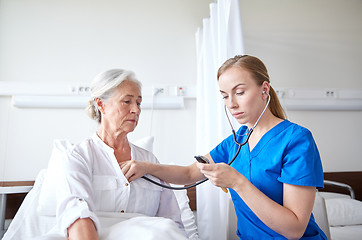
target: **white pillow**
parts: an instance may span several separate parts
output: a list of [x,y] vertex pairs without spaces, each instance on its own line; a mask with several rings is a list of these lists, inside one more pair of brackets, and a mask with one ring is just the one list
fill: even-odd
[[320,192],[320,191],[317,193],[325,199],[336,198],[351,198],[351,196],[346,194],[337,193],[333,192]]
[[150,151],[148,152],[153,152],[153,148],[154,138],[153,136],[147,136],[143,138],[136,141],[132,142],[133,144],[138,146],[144,149]]
[[329,199],[325,199],[326,206],[327,210],[328,221],[330,226],[340,226],[355,225],[362,224],[362,202],[354,199],[342,198],[333,198]]
[[63,161],[63,157],[68,148],[72,147],[72,144],[67,140],[54,140],[52,153],[49,161],[48,168],[45,173],[44,179],[43,179],[39,197],[39,202],[37,210],[40,215],[47,216],[55,216],[56,210],[56,180],[56,176],[59,172],[59,164]]

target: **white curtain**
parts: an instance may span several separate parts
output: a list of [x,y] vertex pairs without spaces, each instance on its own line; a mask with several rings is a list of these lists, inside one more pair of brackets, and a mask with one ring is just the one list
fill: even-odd
[[[241,20],[239,0],[220,0],[215,3],[210,3],[210,18],[203,20],[203,26],[196,32],[197,58],[197,70],[198,72],[197,81],[197,152],[203,155],[207,153],[212,149],[226,137],[231,134],[230,128],[225,117],[222,98],[218,88],[217,79],[217,71],[224,61],[238,54],[244,54],[241,24]],[[200,238],[203,240],[226,240],[226,205],[229,198],[229,194],[225,194],[221,189],[214,186],[209,182],[197,186],[197,216]]]

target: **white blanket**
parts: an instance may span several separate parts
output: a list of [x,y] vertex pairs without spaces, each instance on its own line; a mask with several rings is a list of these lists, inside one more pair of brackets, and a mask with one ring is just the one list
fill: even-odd
[[[140,216],[136,214],[126,214],[126,216],[99,217],[102,226],[109,226],[102,228],[99,239],[102,240],[113,240],[118,239],[137,240],[141,239],[146,240],[167,240],[172,239],[179,240],[183,240],[187,239],[183,233],[173,221],[165,218],[157,217]],[[29,238],[31,240],[67,240],[59,234],[53,233],[47,233],[46,235]],[[24,239],[16,234],[10,239]],[[4,239],[8,239],[6,236]]]
[[[173,221],[169,219],[165,218],[156,217],[138,216],[134,216],[130,215],[128,219],[112,224],[108,227],[102,229],[100,236],[101,240],[128,239],[132,240],[147,239],[145,240],[160,239],[168,240],[171,239],[187,239],[183,233]],[[101,224],[105,222],[105,218],[101,216]]]
[[[136,214],[126,214],[126,216],[117,216],[101,217],[99,218],[103,228],[102,228],[99,239],[102,240],[113,240],[118,239],[137,240],[141,239],[146,240],[157,240],[155,239],[166,240],[172,239],[179,240],[183,240],[187,239],[183,233],[173,221],[169,219],[158,217],[141,216]],[[56,233],[48,233],[44,235],[35,237],[28,239],[35,240],[63,240],[67,239]],[[10,239],[22,239],[24,238],[15,233]],[[54,221],[54,219],[47,219],[47,221]],[[4,239],[9,239],[5,235]]]

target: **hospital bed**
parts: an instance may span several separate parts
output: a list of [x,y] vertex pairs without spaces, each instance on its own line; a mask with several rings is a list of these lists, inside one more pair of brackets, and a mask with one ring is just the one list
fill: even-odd
[[[362,239],[362,201],[356,200],[353,188],[347,184],[334,181],[326,180],[324,181],[326,188],[332,186],[336,188],[344,189],[345,193],[331,192],[325,192],[319,191],[317,194],[316,202],[314,210],[315,217],[321,217],[321,221],[317,222],[320,227],[328,229],[325,232],[330,240],[353,240]],[[317,198],[319,197],[324,204],[317,205]],[[319,211],[322,215],[317,216],[316,211]]]

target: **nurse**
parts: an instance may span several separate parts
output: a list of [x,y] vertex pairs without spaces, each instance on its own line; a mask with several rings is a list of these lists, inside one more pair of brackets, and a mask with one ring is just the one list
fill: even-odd
[[121,167],[123,172],[129,181],[134,180],[145,174],[151,174],[167,182],[178,184],[190,184],[207,177],[216,187],[229,188],[238,219],[237,226],[237,235],[242,239],[328,239],[319,227],[311,214],[317,188],[323,188],[323,171],[320,157],[316,144],[310,131],[305,128],[287,120],[277,96],[271,85],[267,69],[261,60],[253,56],[243,55],[230,58],[219,68],[217,76],[220,92],[226,106],[232,116],[242,125],[236,134],[238,142],[244,142],[249,129],[253,127],[261,114],[262,115],[247,144],[242,147],[240,153],[230,167],[227,163],[233,158],[238,147],[235,143],[232,135],[226,138],[206,155],[211,164],[204,164],[196,162],[189,166],[174,166],[135,161],[122,162]]

